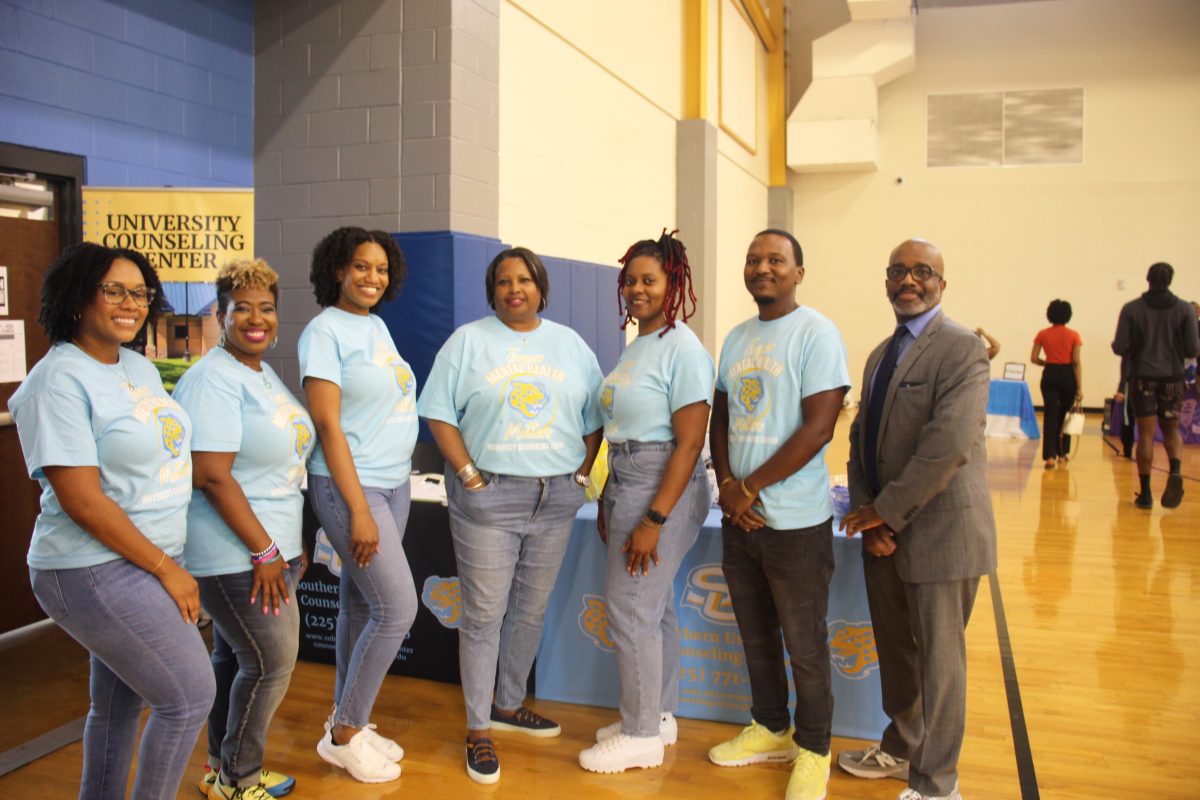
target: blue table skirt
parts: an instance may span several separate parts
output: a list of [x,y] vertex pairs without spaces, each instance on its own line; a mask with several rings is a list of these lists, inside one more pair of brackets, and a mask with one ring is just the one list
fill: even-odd
[[987,411],[987,436],[1003,438],[1019,438],[1040,439],[1040,431],[1028,384],[1024,381],[992,379],[990,383]]
[[[596,529],[596,505],[588,504],[579,511],[556,588],[551,598],[536,667],[536,694],[540,698],[613,708],[619,706],[619,680],[604,598],[605,554]],[[714,508],[675,578],[675,593],[681,633],[682,662],[679,716],[747,724],[750,719],[750,690],[741,642],[721,568],[720,512]],[[863,580],[860,540],[834,535],[835,571],[830,590],[828,619],[835,703],[833,722],[834,735],[877,740],[888,721],[882,711],[877,658]]]

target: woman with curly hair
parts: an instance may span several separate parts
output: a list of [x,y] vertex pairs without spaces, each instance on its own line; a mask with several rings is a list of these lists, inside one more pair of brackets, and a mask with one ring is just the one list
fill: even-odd
[[[159,279],[143,254],[86,243],[67,248],[50,268],[43,283],[40,319],[53,346],[9,400],[30,476],[42,485],[41,505],[27,559],[34,593],[45,612],[91,653],[90,706],[83,734],[83,770],[79,798],[124,798],[135,748],[139,757],[131,796],[137,800],[174,798],[197,735],[212,704],[215,690],[206,648],[195,625],[201,605],[196,581],[181,565],[192,482],[191,421],[181,407],[166,394],[155,365],[126,346],[148,325],[152,328],[162,308]],[[139,743],[137,734],[142,708],[152,708]]]
[[313,250],[311,277],[317,302],[325,309],[307,325],[299,340],[300,371],[319,442],[309,464],[309,497],[321,525],[342,562],[336,637],[336,676],[333,711],[317,750],[320,756],[364,783],[387,782],[399,778],[403,748],[377,733],[368,720],[379,689],[417,614],[416,590],[402,545],[410,504],[409,472],[417,435],[416,382],[408,363],[399,355],[387,327],[371,310],[397,295],[407,272],[404,257],[393,238],[384,232],[344,226],[328,234]]
[[1068,460],[1070,438],[1062,435],[1063,422],[1070,408],[1082,399],[1081,351],[1082,341],[1078,332],[1065,326],[1072,316],[1071,304],[1065,300],[1055,299],[1049,304],[1046,314],[1051,327],[1039,331],[1035,338],[1030,361],[1044,368],[1040,384],[1044,402],[1043,437],[1043,455],[1045,469],[1052,469]]
[[216,318],[221,330],[221,343],[192,366],[179,381],[173,395],[192,418],[193,497],[189,510],[185,561],[198,579],[203,605],[214,620],[212,663],[219,690],[208,722],[208,762],[199,788],[214,799],[266,800],[292,791],[294,778],[262,767],[269,724],[289,685],[299,646],[299,607],[290,601],[305,567],[301,532],[305,463],[314,443],[312,419],[262,357],[277,340],[278,275],[265,261],[258,259],[230,262],[218,272]]
[[609,477],[598,507],[598,529],[607,550],[606,598],[621,684],[620,720],[596,731],[596,744],[580,753],[578,762],[586,770],[603,773],[661,766],[666,746],[676,744],[677,726],[673,714],[678,705],[679,643],[673,586],[675,574],[696,540],[712,501],[701,457],[715,381],[714,361],[694,333],[683,324],[696,309],[690,268],[683,243],[665,231],[658,240],[639,240],[620,259],[618,306],[624,318],[622,329],[632,321],[639,331],[602,384],[599,397],[609,449]]
[[461,678],[467,714],[466,771],[473,781],[491,785],[500,779],[500,762],[491,734],[493,728],[538,737],[560,736],[561,726],[524,706],[528,677],[538,646],[546,610],[602,436],[596,393],[602,376],[595,356],[575,331],[540,317],[549,299],[549,278],[541,258],[520,246],[499,252],[485,271],[486,297],[495,314],[457,328],[438,353],[418,405],[446,461],[447,495],[463,608],[459,637]]

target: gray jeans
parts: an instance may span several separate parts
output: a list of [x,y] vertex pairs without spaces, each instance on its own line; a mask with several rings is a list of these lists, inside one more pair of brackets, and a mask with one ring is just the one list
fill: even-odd
[[469,730],[490,729],[490,706],[495,686],[495,703],[506,711],[518,707],[525,699],[528,677],[540,640],[545,613],[569,540],[575,515],[584,500],[584,491],[569,474],[544,478],[526,478],[484,473],[489,485],[475,493],[464,488],[447,467],[447,487],[451,527],[463,601],[463,621],[459,630],[460,670]]
[[378,528],[380,550],[365,569],[359,567],[350,553],[350,515],[348,507],[331,478],[309,475],[309,498],[329,541],[342,560],[336,639],[335,723],[357,728],[365,726],[383,681],[415,619],[418,607],[415,586],[402,544],[411,500],[409,482],[390,489],[363,486],[371,515]]
[[[122,558],[91,567],[57,570],[29,569],[34,594],[46,614],[91,652],[90,705],[83,736],[83,770],[79,796],[81,800],[124,800],[135,746],[138,752],[138,765],[131,800],[165,800],[175,798],[187,762],[215,695],[214,679],[206,648],[196,626],[184,622],[177,605],[154,576]],[[139,745],[136,734],[144,703],[152,708]]]
[[248,602],[253,582],[253,570],[198,578],[202,602],[214,622],[212,665],[217,684],[217,695],[208,719],[207,747],[210,765],[221,770],[221,781],[227,786],[247,787],[259,783],[269,725],[288,688],[297,657],[299,637],[299,605],[294,594],[303,560],[298,557],[288,562],[289,567],[283,574],[291,602],[279,606],[279,616],[263,613],[261,594],[253,605]]
[[673,584],[677,570],[696,540],[710,506],[710,493],[704,468],[698,459],[686,489],[673,508],[659,536],[657,551],[660,565],[651,567],[647,575],[630,575],[625,568],[628,554],[620,551],[645,514],[658,489],[675,446],[674,442],[610,443],[608,483],[604,494],[607,541],[606,598],[611,632],[615,643],[621,685],[620,706],[623,732],[634,737],[658,736],[661,712],[674,712],[678,706],[678,684],[680,669],[680,646]]

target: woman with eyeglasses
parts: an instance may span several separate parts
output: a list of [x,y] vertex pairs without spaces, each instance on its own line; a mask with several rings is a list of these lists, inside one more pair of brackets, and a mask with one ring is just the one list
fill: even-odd
[[[49,269],[43,283],[40,322],[53,345],[9,401],[29,473],[42,487],[41,505],[27,558],[34,595],[45,612],[91,653],[90,706],[83,734],[83,769],[79,798],[124,798],[135,748],[138,762],[131,798],[138,800],[174,798],[189,757],[214,697],[215,683],[206,648],[196,627],[201,602],[196,580],[180,565],[192,488],[191,423],[183,409],[166,394],[154,364],[126,347],[162,310],[159,279],[143,254],[86,243],[67,248]],[[145,704],[152,709],[139,742],[138,723]]]
[[305,463],[315,441],[311,418],[263,357],[278,338],[278,275],[263,259],[233,261],[220,269],[215,283],[220,342],[180,378],[173,395],[192,418],[193,496],[189,511],[185,559],[189,570],[198,578],[203,605],[214,620],[212,663],[218,686],[217,699],[209,716],[205,773],[198,787],[213,800],[266,800],[289,793],[296,783],[291,776],[262,767],[269,725],[289,686],[298,651],[300,614],[292,596],[305,567],[301,530]]

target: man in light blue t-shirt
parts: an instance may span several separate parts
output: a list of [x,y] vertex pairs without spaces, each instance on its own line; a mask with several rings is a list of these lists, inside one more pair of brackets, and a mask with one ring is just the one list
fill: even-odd
[[[709,758],[722,767],[769,761],[794,761],[786,800],[817,800],[824,797],[828,780],[833,699],[826,622],[829,583],[833,573],[832,512],[824,455],[850,382],[844,345],[836,327],[820,313],[797,304],[797,289],[804,277],[801,245],[786,231],[768,229],[755,236],[748,249],[744,269],[744,283],[759,309],[759,314],[732,329],[721,349],[709,438],[723,513],[723,568],[745,652],[752,694],[752,722],[734,739],[711,748]],[[791,657],[796,697],[794,728],[789,723],[789,688],[784,666],[784,642]]]

